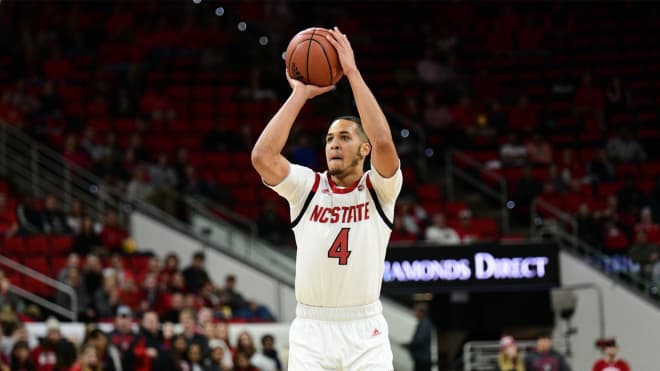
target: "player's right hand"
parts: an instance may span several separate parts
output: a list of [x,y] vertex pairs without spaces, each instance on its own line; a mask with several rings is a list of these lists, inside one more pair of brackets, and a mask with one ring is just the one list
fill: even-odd
[[311,99],[319,95],[326,93],[335,89],[335,85],[332,85],[324,87],[309,84],[305,84],[298,80],[294,79],[289,75],[288,70],[285,69],[285,74],[290,86],[295,93],[300,93],[304,95],[307,99]]

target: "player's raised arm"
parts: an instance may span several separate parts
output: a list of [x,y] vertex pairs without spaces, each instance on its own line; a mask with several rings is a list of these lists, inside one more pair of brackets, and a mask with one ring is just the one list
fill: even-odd
[[349,81],[356,103],[359,115],[365,132],[372,146],[371,157],[371,162],[380,175],[388,178],[394,175],[399,165],[399,160],[387,120],[376,99],[364,81],[356,65],[354,54],[348,38],[336,27],[330,31],[332,35],[327,37],[336,49],[344,74]]
[[289,174],[289,162],[281,153],[286,143],[292,126],[297,116],[307,100],[331,90],[335,86],[319,87],[311,85],[306,85],[299,81],[292,79],[286,72],[286,76],[292,89],[292,93],[286,101],[265,127],[254,146],[251,153],[251,159],[253,166],[267,184],[272,185],[278,184]]

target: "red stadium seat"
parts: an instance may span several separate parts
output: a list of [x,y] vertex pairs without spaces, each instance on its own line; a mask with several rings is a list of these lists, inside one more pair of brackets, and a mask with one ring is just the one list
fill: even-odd
[[26,254],[31,255],[44,255],[50,252],[49,246],[46,235],[42,235],[40,236],[35,236],[27,237],[25,241],[26,249]]
[[73,236],[62,235],[58,236],[49,236],[50,251],[51,255],[58,255],[65,254],[69,253],[72,247],[73,243]]

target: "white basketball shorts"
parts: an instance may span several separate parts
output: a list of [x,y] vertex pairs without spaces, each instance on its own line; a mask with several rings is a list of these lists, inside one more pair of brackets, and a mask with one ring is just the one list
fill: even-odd
[[355,307],[341,307],[335,308],[315,307],[297,303],[296,317],[292,323],[289,336],[289,352],[288,371],[299,371],[333,370],[342,371],[393,371],[393,357],[389,341],[388,326],[382,314],[382,306],[379,301],[368,305]]

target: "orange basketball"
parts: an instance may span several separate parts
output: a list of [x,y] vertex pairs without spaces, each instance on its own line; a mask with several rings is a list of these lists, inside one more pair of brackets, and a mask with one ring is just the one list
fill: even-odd
[[326,29],[317,27],[304,30],[295,35],[291,40],[287,48],[285,56],[286,67],[291,77],[301,81],[306,84],[310,84],[320,86],[327,86],[335,84],[343,75],[336,49],[325,37],[331,33]]

